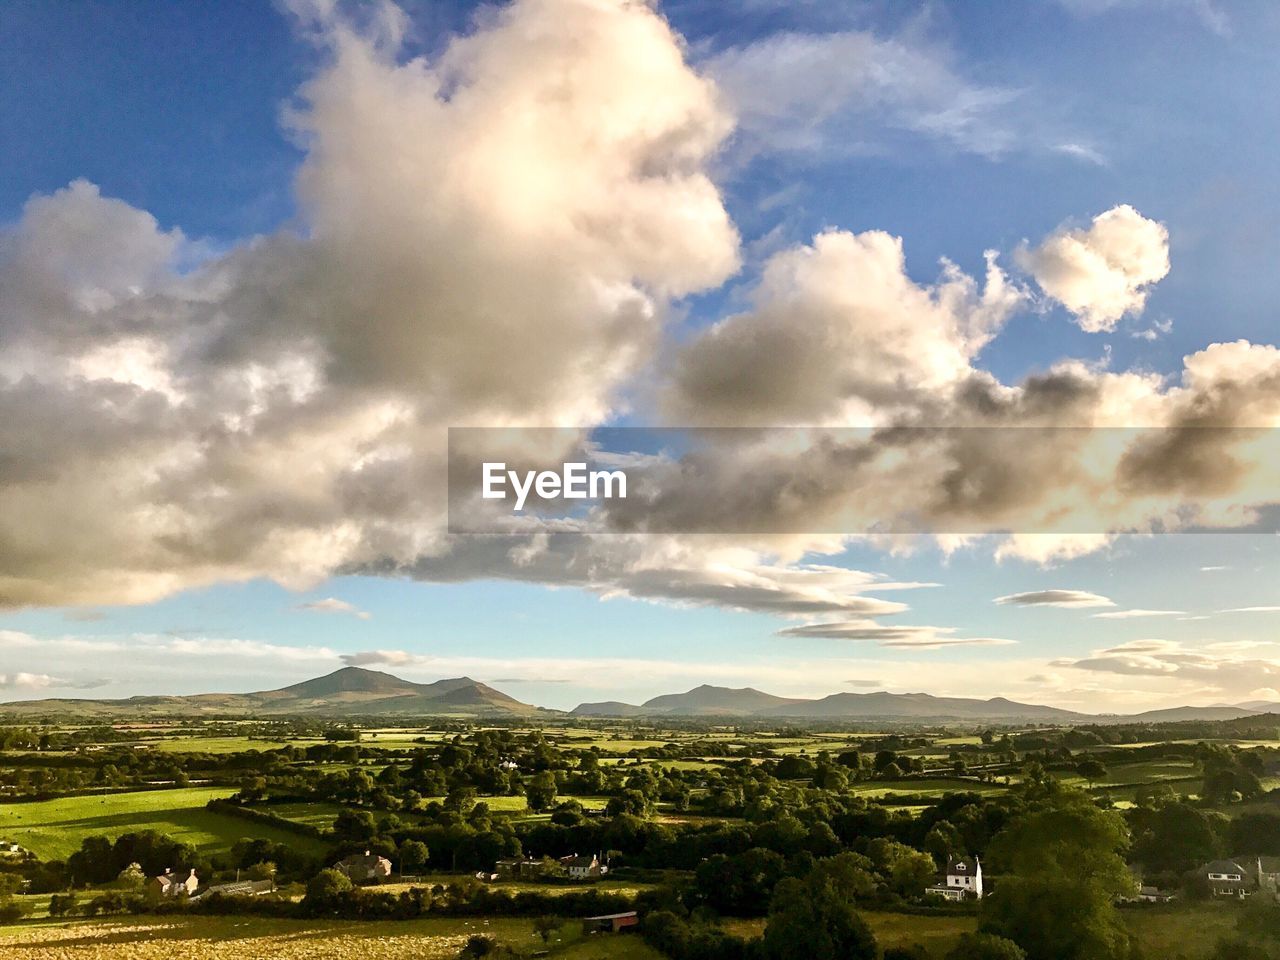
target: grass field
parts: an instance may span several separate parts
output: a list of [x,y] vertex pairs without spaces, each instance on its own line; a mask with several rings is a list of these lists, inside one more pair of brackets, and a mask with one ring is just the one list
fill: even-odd
[[287,746],[286,741],[255,739],[248,737],[229,737],[179,737],[142,741],[154,750],[170,753],[193,753],[226,754],[254,751],[264,752]]
[[938,798],[950,793],[969,793],[986,794],[999,793],[1007,789],[999,783],[984,783],[974,780],[942,779],[921,778],[895,781],[871,781],[857,782],[850,785],[850,791],[860,796],[879,798],[890,794],[905,797]]
[[177,955],[207,960],[346,960],[351,957],[367,957],[379,960],[452,960],[470,935],[483,932],[527,955],[550,949],[550,956],[571,960],[662,960],[636,936],[583,936],[573,927],[566,929],[564,942],[553,938],[547,948],[533,932],[529,920],[432,919],[403,922],[355,922],[295,921],[221,917],[187,917],[176,919],[136,919],[116,921],[28,924],[0,930],[0,953],[16,960],[168,960]]
[[[1233,931],[1239,911],[1235,904],[1227,903],[1181,904],[1122,910],[1122,918],[1142,946],[1143,956],[1163,960],[1204,960],[1209,956],[1219,939]],[[859,911],[873,930],[882,948],[920,944],[936,960],[940,960],[954,947],[961,934],[976,930],[978,918],[971,916],[926,916],[876,911]],[[764,920],[740,920],[726,922],[726,928],[743,936],[757,936],[763,932]]]
[[103,834],[113,838],[126,832],[154,829],[204,850],[225,849],[241,837],[248,836],[287,843],[294,847],[319,848],[318,841],[203,809],[211,798],[231,796],[234,787],[195,787],[182,789],[139,791],[115,794],[71,797],[31,803],[0,804],[0,836],[11,839],[45,859],[64,859],[78,849],[84,837]]
[[[527,956],[548,949],[550,956],[572,960],[659,960],[659,955],[634,936],[582,936],[576,924],[570,924],[546,947],[534,934],[529,920],[435,918],[404,922],[362,922],[269,920],[256,918],[190,917],[181,918],[40,922],[28,922],[0,929],[0,955],[28,960],[163,960],[179,955],[221,960],[255,960],[268,956],[283,960],[327,960],[358,955],[393,960],[453,958],[469,935],[485,932]],[[1144,956],[1166,960],[1204,960],[1221,937],[1233,931],[1239,911],[1233,904],[1185,904],[1124,910],[1122,916],[1141,944]],[[974,916],[926,916],[878,911],[861,911],[882,947],[921,945],[936,960],[945,957],[962,934],[977,928]],[[725,928],[746,938],[762,934],[764,920],[726,920]]]

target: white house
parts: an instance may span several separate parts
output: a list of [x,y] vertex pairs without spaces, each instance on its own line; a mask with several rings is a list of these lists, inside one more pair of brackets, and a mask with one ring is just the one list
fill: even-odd
[[195,869],[190,869],[186,876],[180,871],[174,872],[171,868],[164,873],[149,880],[146,889],[147,896],[152,900],[156,900],[172,897],[189,897],[195,893],[199,883]]
[[949,900],[980,899],[984,896],[981,864],[978,858],[948,858],[947,868],[937,884],[926,889],[926,893],[941,896]]
[[597,879],[608,869],[602,866],[597,856],[575,856],[563,858],[562,863],[565,867],[569,876],[574,879]]

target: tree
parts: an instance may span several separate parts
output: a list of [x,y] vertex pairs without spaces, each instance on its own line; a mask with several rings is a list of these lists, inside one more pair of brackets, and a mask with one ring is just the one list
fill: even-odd
[[525,785],[525,790],[529,809],[534,812],[541,812],[547,810],[554,804],[557,794],[557,785],[554,774],[549,771],[543,771],[534,775]]
[[904,897],[920,897],[927,887],[933,883],[936,877],[936,869],[933,859],[927,854],[913,850],[895,860],[890,870],[890,885],[895,892]]
[[1134,857],[1148,869],[1154,871],[1184,871],[1216,858],[1223,853],[1223,846],[1210,813],[1184,802],[1171,802],[1154,809],[1134,810],[1133,820],[1136,836],[1133,847]]
[[1013,941],[1005,938],[989,934],[963,934],[956,945],[946,956],[946,960],[1026,960],[1027,953]]
[[775,891],[761,946],[764,960],[793,960],[799,956],[809,960],[874,960],[880,955],[875,937],[848,899],[840,896],[831,882],[817,873],[812,873],[804,880],[789,878],[779,883]]
[[271,861],[259,861],[246,868],[246,875],[248,879],[257,881],[270,880],[274,881],[278,871],[277,864]]
[[12,922],[22,917],[26,911],[22,904],[17,901],[16,896],[21,884],[21,880],[18,876],[11,874],[0,874],[0,922]]
[[429,850],[426,844],[417,840],[410,839],[402,842],[398,849],[399,864],[401,874],[419,874],[426,870],[430,858]]
[[146,881],[146,876],[141,867],[138,863],[134,862],[126,866],[117,876],[115,882],[116,886],[127,891],[140,892]]
[[1095,759],[1086,759],[1077,764],[1076,771],[1079,775],[1083,777],[1092,785],[1106,776],[1107,772],[1106,766],[1101,762]]
[[73,893],[66,894],[53,894],[50,899],[49,908],[49,916],[54,917],[69,916],[75,912],[78,900],[77,896]]
[[1004,874],[994,893],[984,900],[981,931],[1015,941],[1031,960],[1126,960],[1131,952],[1129,936],[1117,913],[1115,903],[1119,897],[1133,894],[1134,882],[1122,855],[1128,843],[1125,825],[1116,814],[1099,809],[1081,794],[1045,787],[1049,799],[1015,821],[997,836],[989,852]]
[[552,936],[564,926],[565,922],[563,918],[556,916],[541,916],[534,919],[533,925],[534,931],[542,940],[544,944],[548,944]]
[[377,836],[377,825],[374,815],[366,810],[344,810],[336,816],[333,825],[334,832],[340,837],[357,841],[364,841],[369,840]]
[[309,902],[326,903],[354,889],[352,882],[344,873],[332,868],[327,868],[320,871],[308,882],[305,899]]

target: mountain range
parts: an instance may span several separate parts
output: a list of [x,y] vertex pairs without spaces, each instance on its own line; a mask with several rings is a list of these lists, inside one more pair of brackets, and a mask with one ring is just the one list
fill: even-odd
[[1020,703],[1004,698],[981,699],[938,697],[923,693],[839,693],[815,700],[777,697],[752,688],[737,689],[702,685],[684,693],[658,696],[638,706],[616,701],[581,704],[571,712],[577,716],[671,717],[720,716],[913,721],[917,720],[1022,721],[1057,723],[1116,722],[1161,722],[1203,720],[1230,720],[1265,713],[1280,713],[1280,704],[1263,701],[1196,707],[1187,706],[1129,715],[1093,715],[1048,706]]
[[[27,714],[71,713],[91,717],[185,714],[211,716],[243,715],[404,716],[451,715],[509,717],[565,714],[524,703],[484,683],[465,677],[418,684],[383,672],[347,666],[330,674],[277,689],[248,693],[216,693],[181,696],[137,696],[124,699],[44,699],[0,704],[0,711]],[[684,693],[661,695],[637,705],[616,701],[579,704],[569,715],[583,717],[714,717],[876,720],[900,722],[933,721],[1077,723],[1151,722],[1231,720],[1263,713],[1280,713],[1280,704],[1259,701],[1203,707],[1180,707],[1129,715],[1093,715],[1047,706],[1022,703],[1003,698],[981,699],[933,696],[925,693],[837,693],[819,699],[785,698],[751,688],[729,688],[703,684]]]

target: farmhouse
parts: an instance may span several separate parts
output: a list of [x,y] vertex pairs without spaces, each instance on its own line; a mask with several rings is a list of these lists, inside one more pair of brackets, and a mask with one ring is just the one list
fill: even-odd
[[941,896],[949,900],[958,901],[971,898],[983,898],[983,881],[980,859],[975,858],[949,858],[946,869],[936,885],[927,888],[926,893]]
[[526,858],[524,859],[507,859],[496,861],[494,874],[497,879],[516,879],[524,877],[538,877],[544,872],[545,866],[540,860]]
[[598,856],[583,856],[573,855],[560,861],[565,868],[570,878],[577,879],[597,879],[608,869],[601,866]]
[[1253,893],[1254,883],[1244,867],[1234,860],[1218,860],[1209,863],[1202,867],[1200,872],[1206,879],[1211,896],[1216,897],[1243,899]]
[[199,882],[195,869],[191,869],[185,877],[181,872],[174,872],[171,867],[167,872],[151,879],[147,882],[146,893],[148,898],[154,901],[172,897],[188,897],[194,894],[198,887]]
[[392,869],[391,863],[387,858],[372,854],[368,849],[362,854],[353,854],[334,864],[334,868],[346,876],[354,883],[378,882],[391,876]]

